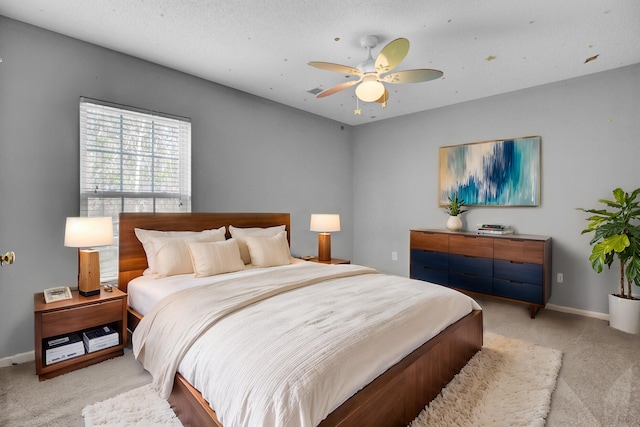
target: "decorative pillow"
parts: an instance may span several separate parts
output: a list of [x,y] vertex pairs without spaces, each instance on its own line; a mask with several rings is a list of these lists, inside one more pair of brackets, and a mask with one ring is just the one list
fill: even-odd
[[187,242],[189,248],[195,277],[204,277],[242,270],[245,266],[241,258],[239,249],[237,239],[232,238],[222,242]]
[[245,238],[250,254],[252,265],[259,267],[269,267],[273,266],[286,265],[290,264],[290,251],[286,236],[286,231],[282,231],[276,235],[269,237],[262,237],[248,236]]
[[286,229],[286,225],[277,226],[266,228],[237,228],[230,225],[229,227],[229,231],[232,237],[237,239],[242,260],[246,264],[252,263],[251,257],[246,242],[246,237],[271,237],[276,235]]
[[[154,238],[172,238],[176,239],[187,238],[191,240],[206,241],[214,242],[217,241],[224,241],[226,238],[224,226],[217,229],[205,230],[200,232],[194,231],[169,231],[147,230],[136,228],[134,230],[137,238],[142,244],[146,254],[149,269],[145,270],[145,274],[154,274],[158,272],[157,255],[158,250],[155,246]],[[183,252],[182,257],[186,255],[190,262],[190,254],[187,245],[180,247]],[[166,253],[169,249],[165,248]],[[189,272],[193,272],[192,268]]]

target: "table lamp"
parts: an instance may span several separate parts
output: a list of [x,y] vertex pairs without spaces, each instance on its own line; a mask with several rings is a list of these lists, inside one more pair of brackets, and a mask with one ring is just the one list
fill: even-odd
[[112,221],[112,217],[67,217],[66,222],[64,247],[78,247],[78,288],[80,295],[87,296],[95,295],[100,293],[100,273],[99,252],[92,248],[98,246],[106,246],[114,243]]
[[330,232],[340,231],[340,219],[339,214],[312,214],[310,222],[310,230],[313,231],[319,232],[318,237],[318,261],[331,261],[331,237]]

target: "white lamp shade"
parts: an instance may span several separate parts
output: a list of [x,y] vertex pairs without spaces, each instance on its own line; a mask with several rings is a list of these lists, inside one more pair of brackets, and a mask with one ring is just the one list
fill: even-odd
[[385,87],[381,82],[375,81],[364,81],[356,87],[355,93],[357,97],[364,102],[375,102],[379,99],[384,96],[385,92]]
[[68,217],[66,221],[64,246],[71,247],[86,248],[91,247],[112,245],[114,243],[113,234],[112,217]]
[[339,214],[312,214],[310,222],[310,231],[323,232],[331,232],[340,231],[340,219]]

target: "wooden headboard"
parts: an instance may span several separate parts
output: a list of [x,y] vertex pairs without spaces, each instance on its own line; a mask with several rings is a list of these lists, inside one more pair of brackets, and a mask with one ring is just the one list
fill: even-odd
[[223,226],[227,226],[227,238],[230,237],[228,228],[229,224],[239,228],[260,227],[268,227],[282,225],[286,225],[287,237],[290,243],[290,213],[120,213],[119,232],[119,261],[118,288],[126,293],[129,281],[141,275],[148,266],[145,252],[142,245],[135,235],[134,229],[138,228],[150,230],[171,231],[200,231],[208,229],[215,229]]

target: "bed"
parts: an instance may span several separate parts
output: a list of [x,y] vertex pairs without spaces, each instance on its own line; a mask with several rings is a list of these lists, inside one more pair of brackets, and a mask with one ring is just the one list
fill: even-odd
[[[433,337],[390,366],[374,379],[361,385],[361,389],[332,410],[318,425],[323,426],[406,425],[424,408],[482,346],[482,312],[476,307]],[[135,234],[135,229],[175,231],[200,231],[232,226],[240,228],[285,226],[286,239],[290,239],[290,216],[284,213],[171,213],[155,214],[123,213],[120,217],[119,288],[127,293],[130,281],[140,277],[148,266],[144,249]],[[180,373],[175,373],[168,399],[173,409],[185,425],[212,426],[224,426],[217,415],[197,388]],[[133,331],[140,323],[144,316],[133,307],[128,307],[129,325]],[[313,268],[302,265],[301,269]]]

